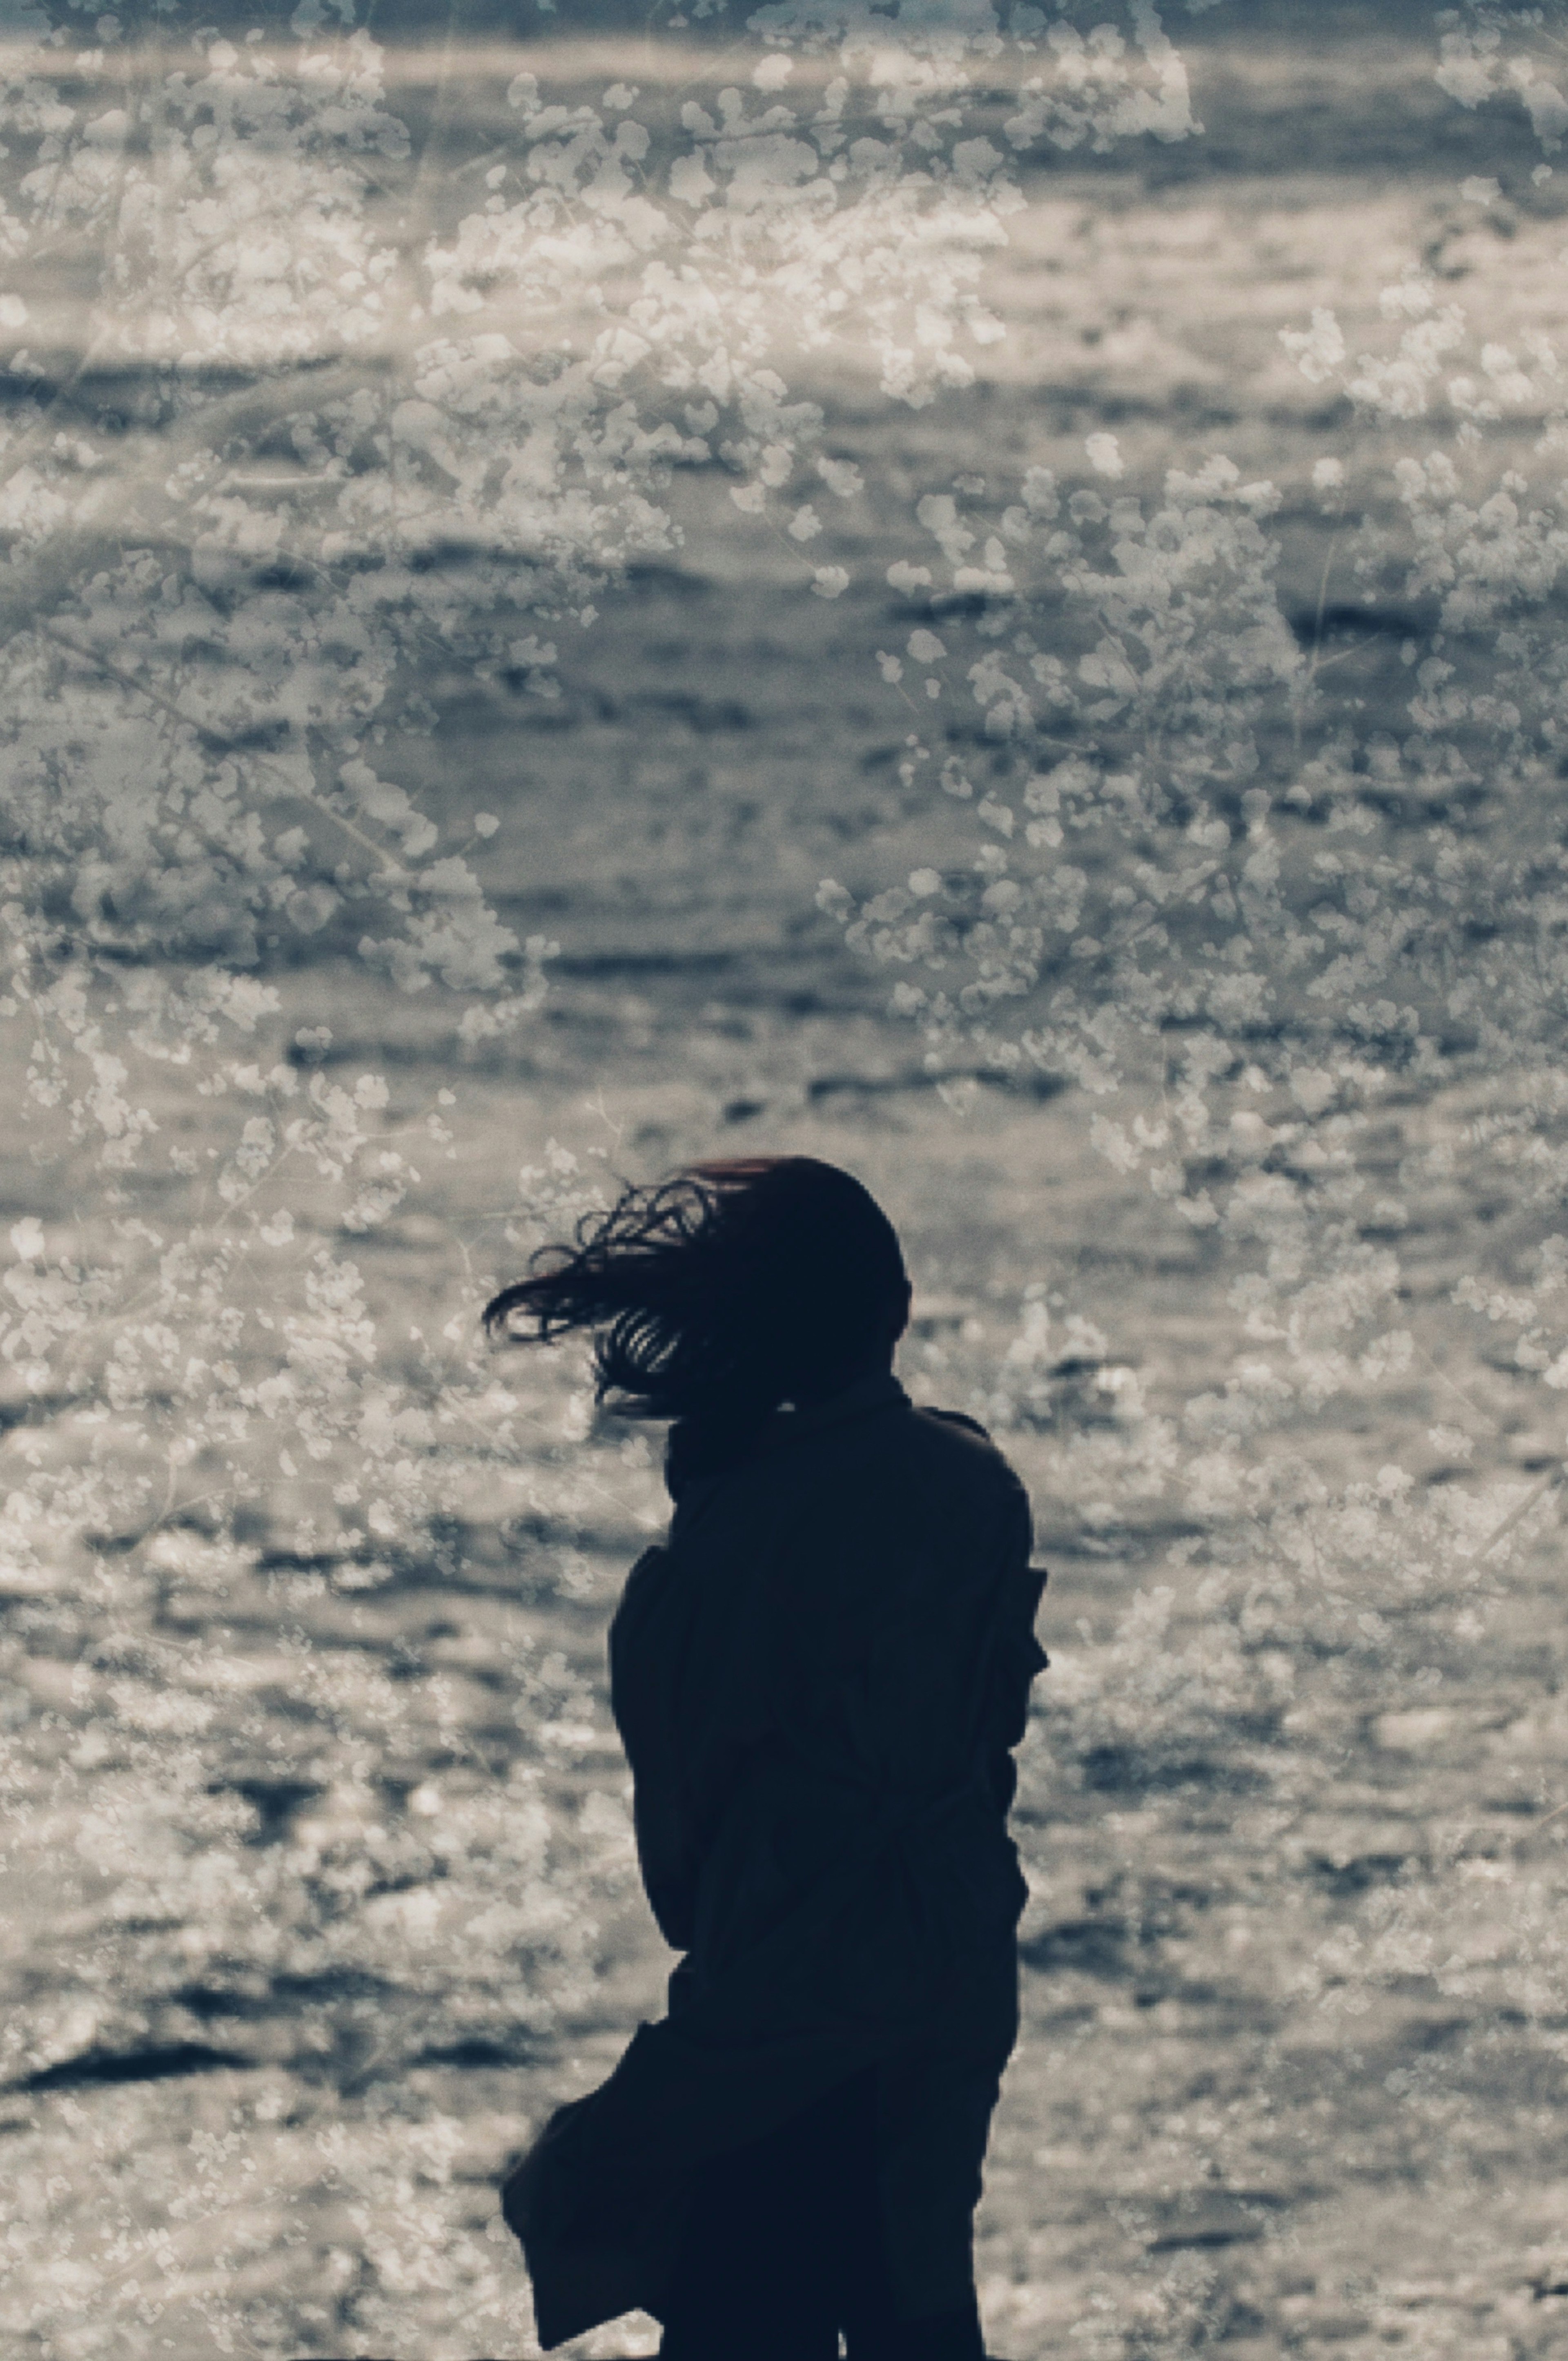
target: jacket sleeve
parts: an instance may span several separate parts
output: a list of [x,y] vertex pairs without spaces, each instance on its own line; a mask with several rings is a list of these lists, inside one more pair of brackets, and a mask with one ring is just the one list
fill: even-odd
[[1012,1752],[1026,1732],[1032,1682],[1049,1662],[1032,1628],[1047,1578],[1047,1569],[1030,1564],[1034,1528],[1027,1496],[1020,1487],[1002,1572],[993,1641],[989,1664],[984,1719],[993,1791],[1002,1810],[1009,1809],[1016,1788],[1017,1770]]
[[688,1949],[693,1940],[699,1861],[675,1801],[667,1792],[652,1792],[645,1782],[634,1788],[633,1822],[640,1869],[649,1904],[664,1942],[676,1951]]
[[[1036,1674],[1048,1666],[1048,1657],[1033,1634],[1033,1625],[1047,1578],[1047,1569],[1030,1565],[1034,1533],[1032,1511],[1025,1488],[1016,1478],[1003,1548],[1004,1561],[996,1639],[991,1664],[986,1724],[996,1744],[1010,1751],[1023,1740],[1027,1724],[1030,1686]],[[992,1441],[988,1429],[967,1414],[933,1407],[933,1414]]]
[[674,1949],[686,1949],[691,1942],[700,1852],[684,1796],[677,1751],[673,1741],[662,1660],[672,1641],[668,1552],[652,1544],[631,1569],[609,1632],[609,1653],[612,1709],[633,1778],[632,1818],[640,1871],[651,1908],[663,1939]]

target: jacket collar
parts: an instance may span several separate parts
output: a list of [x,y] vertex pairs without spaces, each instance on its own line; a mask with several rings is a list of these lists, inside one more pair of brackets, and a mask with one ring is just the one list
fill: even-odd
[[793,1411],[775,1409],[761,1429],[756,1447],[765,1451],[889,1406],[910,1406],[911,1399],[892,1370],[876,1372],[859,1379],[817,1404]]
[[[858,1379],[818,1403],[795,1411],[773,1410],[762,1424],[737,1466],[686,1477],[672,1490],[674,1505],[669,1538],[686,1532],[729,1476],[803,1440],[893,1407],[911,1407],[911,1399],[890,1369]],[[666,1449],[666,1483],[669,1479],[669,1455]]]

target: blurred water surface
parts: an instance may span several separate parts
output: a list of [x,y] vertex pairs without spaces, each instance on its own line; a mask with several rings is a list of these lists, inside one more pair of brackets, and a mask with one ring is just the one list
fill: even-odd
[[[1245,1309],[1209,1239],[1091,1149],[1083,1093],[989,1085],[960,1117],[886,1008],[889,975],[845,947],[813,900],[829,871],[858,892],[963,861],[972,822],[927,784],[904,779],[907,708],[875,652],[927,611],[889,587],[918,498],[964,478],[977,501],[1032,465],[1077,479],[1087,437],[1116,434],[1131,484],[1222,452],[1281,488],[1282,604],[1305,636],[1321,628],[1330,529],[1311,468],[1344,463],[1352,499],[1388,501],[1391,445],[1291,367],[1277,339],[1332,305],[1353,348],[1413,256],[1462,296],[1479,337],[1562,318],[1562,184],[1516,109],[1464,111],[1433,82],[1430,11],[1231,5],[1175,24],[1202,137],[1019,163],[1025,200],[979,287],[1006,333],[971,354],[974,381],[903,407],[852,340],[791,357],[791,398],[821,405],[824,449],[864,490],[831,500],[809,550],[729,499],[732,470],[683,463],[663,495],[675,533],[554,626],[548,679],[531,659],[477,676],[463,632],[510,595],[482,523],[424,551],[452,635],[400,657],[397,710],[423,732],[367,720],[367,752],[465,850],[501,920],[555,943],[543,1005],[463,1050],[441,993],[399,994],[356,957],[356,906],[254,944],[254,972],[278,987],[255,1050],[349,1084],[389,1077],[389,1136],[451,1091],[452,1146],[388,1216],[345,1234],[332,1189],[282,1184],[300,1238],[352,1257],[389,1361],[415,1355],[532,1235],[504,1224],[521,1166],[648,1178],[696,1153],[765,1148],[821,1154],[857,1171],[902,1230],[917,1286],[898,1371],[915,1397],[987,1418],[1030,1486],[1051,1582],[1015,1819],[1033,1891],[1023,1927],[1025,2032],[1004,2091],[978,2229],[991,2343],[1025,2361],[1060,2349],[1120,2361],[1208,2350],[1513,2361],[1561,2349],[1568,2318],[1562,1982],[1568,1727],[1552,1499],[1490,1559],[1456,1554],[1441,1497],[1456,1479],[1511,1479],[1513,1504],[1563,1452],[1562,1425],[1482,1321],[1456,1320],[1450,1296],[1476,1265],[1516,1279],[1550,1224],[1464,1160],[1473,1092],[1411,1090],[1357,1152],[1386,1174],[1416,1349],[1408,1369],[1301,1412],[1301,1465],[1338,1488],[1335,1565],[1194,1570],[1199,1535],[1170,1504],[1180,1415],[1246,1350]],[[545,1488],[521,1503],[492,1466],[463,1510],[383,1546],[361,1501],[298,1540],[328,1476],[283,1466],[263,1433],[264,1484],[235,1543],[189,1516],[97,1536],[88,1575],[6,1579],[0,1671],[6,1783],[6,2348],[39,2357],[535,2351],[521,2268],[494,2213],[500,2159],[559,2098],[607,2071],[669,1967],[635,1882],[602,1633],[618,1582],[666,1509],[648,1439],[587,1418],[581,1356],[545,1355],[507,1371],[521,1402],[516,1455]],[[287,419],[393,382],[429,327],[389,302],[346,342],[334,301],[291,313],[293,373],[258,375],[263,356],[213,333],[208,404],[170,397],[162,361],[93,355],[92,223],[19,258],[26,357],[0,383],[15,427],[26,429],[44,371],[52,429],[96,437],[103,497],[67,546],[45,537],[11,576],[13,617],[47,609],[53,567],[187,557],[164,488],[222,438],[259,478],[289,458]],[[517,137],[506,92],[522,71],[553,105],[598,104],[608,85],[638,85],[656,137],[755,60],[747,42],[630,29],[584,5],[443,42],[416,13],[386,27],[384,112],[408,127],[387,145],[356,236],[411,258],[472,214]],[[9,1132],[4,1199],[88,1260],[128,1215],[83,1156]],[[231,1111],[170,1068],[137,1085],[186,1154],[160,1182],[159,1245],[198,1215],[202,1164]],[[212,729],[271,727],[290,677],[247,669],[244,601],[193,667]],[[1369,727],[1410,694],[1398,619],[1327,604]],[[16,1398],[5,1443],[18,1467],[90,1449],[62,1402]],[[1383,1549],[1401,1481],[1431,1503],[1424,1580]],[[1556,840],[1555,808],[1470,798],[1481,837]],[[112,735],[122,682],[87,664],[62,690]],[[1432,817],[1366,788],[1370,854]],[[656,2332],[638,2319],[575,2345],[584,2355],[652,2352]],[[311,596],[308,567],[259,584],[266,602]],[[1243,1530],[1246,1500],[1215,1494],[1212,1528]],[[1001,66],[981,133],[1018,103]],[[565,333],[525,310],[505,324],[521,340]],[[842,566],[849,587],[814,597],[813,571]]]

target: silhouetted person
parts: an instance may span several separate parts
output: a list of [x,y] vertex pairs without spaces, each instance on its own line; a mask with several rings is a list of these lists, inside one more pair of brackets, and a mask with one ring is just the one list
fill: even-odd
[[497,1297],[485,1316],[501,1331],[519,1310],[538,1316],[536,1337],[595,1327],[598,1397],[632,1416],[672,1418],[664,1473],[675,1506],[667,1536],[632,1567],[609,1633],[612,1708],[633,1774],[635,1834],[646,1894],[664,1938],[684,1955],[668,1979],[668,2015],[640,2028],[599,2089],[555,2111],[505,2184],[503,2212],[523,2244],[546,2349],[634,2307],[662,2321],[664,2361],[837,2361],[840,2328],[853,2361],[985,2361],[973,2278],[972,2228],[991,2117],[1018,2026],[1016,1925],[1027,1891],[1006,1826],[1032,1677],[1047,1661],[1031,1629],[1046,1576],[1029,1565],[1033,1524],[1025,1488],[981,1428],[960,1414],[915,1407],[891,1368],[912,1295],[894,1231],[862,1185],[833,1166],[798,1156],[697,1163],[655,1189],[629,1189],[574,1251]]

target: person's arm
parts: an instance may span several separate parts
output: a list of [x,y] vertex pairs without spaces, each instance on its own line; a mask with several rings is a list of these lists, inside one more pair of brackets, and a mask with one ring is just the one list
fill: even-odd
[[612,1709],[631,1773],[633,1828],[642,1884],[661,1934],[671,1948],[685,1950],[691,1943],[699,1856],[682,1795],[677,1756],[670,1726],[670,1656],[676,1636],[669,1626],[667,1593],[674,1565],[668,1551],[655,1543],[643,1553],[629,1576],[608,1636]]
[[647,1898],[663,1938],[674,1949],[686,1951],[694,1939],[699,1856],[693,1845],[678,1800],[669,1790],[644,1781],[634,1784],[633,1824],[641,1872]]
[[993,1789],[1002,1810],[1010,1808],[1016,1787],[1017,1771],[1012,1753],[1026,1732],[1032,1682],[1050,1662],[1032,1628],[1047,1578],[1047,1568],[1032,1565],[1033,1521],[1026,1494],[1020,1489],[1006,1536],[985,1706],[985,1724]]

